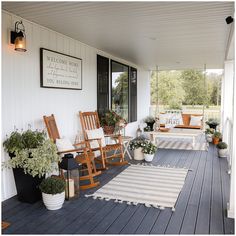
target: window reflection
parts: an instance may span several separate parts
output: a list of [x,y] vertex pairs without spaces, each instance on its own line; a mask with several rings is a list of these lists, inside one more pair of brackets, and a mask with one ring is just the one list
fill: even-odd
[[114,111],[128,121],[128,117],[129,91],[129,86],[128,73],[129,67],[127,66],[114,61],[111,62],[112,84],[112,110]]

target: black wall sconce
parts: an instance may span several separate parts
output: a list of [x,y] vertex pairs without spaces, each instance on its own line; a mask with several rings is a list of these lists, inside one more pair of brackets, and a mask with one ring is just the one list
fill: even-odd
[[229,16],[225,19],[227,24],[231,24],[234,20],[235,19],[231,17],[233,16]]
[[24,52],[27,51],[26,48],[26,39],[25,28],[22,22],[23,21],[17,21],[15,24],[15,31],[11,31],[11,44],[15,44],[15,50],[18,51]]

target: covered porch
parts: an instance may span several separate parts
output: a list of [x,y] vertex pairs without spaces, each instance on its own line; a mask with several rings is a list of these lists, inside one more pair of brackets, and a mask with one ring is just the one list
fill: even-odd
[[[174,212],[167,208],[162,210],[140,204],[136,206],[118,202],[86,198],[85,194],[93,193],[97,188],[80,192],[80,198],[64,202],[63,208],[57,211],[48,211],[41,201],[34,204],[21,203],[17,200],[15,183],[12,170],[3,169],[2,174],[1,196],[2,204],[2,220],[10,222],[11,226],[3,230],[3,234],[234,234],[234,225],[235,143],[236,129],[235,100],[234,43],[234,22],[227,24],[225,18],[234,15],[234,2],[147,2],[55,2],[3,2],[2,8],[2,143],[13,130],[44,129],[43,115],[55,114],[61,135],[67,137],[73,142],[81,131],[81,126],[78,111],[95,111],[104,105],[112,109],[112,63],[127,66],[130,75],[133,69],[137,73],[135,93],[128,86],[127,119],[126,134],[135,138],[137,128],[150,113],[150,75],[157,67],[162,70],[197,69],[205,67],[209,69],[224,69],[224,77],[222,81],[221,108],[221,129],[223,140],[229,144],[229,154],[227,158],[218,158],[216,145],[210,144],[208,151],[194,150],[158,149],[152,164],[154,165],[177,167],[190,169],[177,201]],[[81,88],[76,90],[48,88],[40,85],[40,48],[64,54],[81,59],[82,63],[81,78]],[[9,42],[10,31],[14,29],[15,23],[21,19],[24,23],[27,42],[27,52],[14,51],[14,45]],[[108,68],[106,90],[99,84],[98,67],[98,57],[107,58]],[[102,187],[124,170],[127,166],[109,168],[98,177]],[[9,159],[8,154],[2,148],[1,155],[2,162]],[[126,157],[130,164],[139,163]],[[106,99],[101,96],[104,91]]]

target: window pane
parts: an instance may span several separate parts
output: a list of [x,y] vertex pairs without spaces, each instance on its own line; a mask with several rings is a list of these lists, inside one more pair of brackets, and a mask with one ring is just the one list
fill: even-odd
[[128,117],[129,89],[129,82],[128,75],[129,67],[120,63],[113,61],[111,63],[111,69],[112,89],[112,110],[114,111],[128,121]]

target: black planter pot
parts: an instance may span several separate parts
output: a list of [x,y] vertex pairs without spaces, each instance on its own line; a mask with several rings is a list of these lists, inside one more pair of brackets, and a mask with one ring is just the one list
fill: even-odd
[[148,128],[149,126],[149,130],[152,131],[153,131],[153,127],[155,122],[146,122],[147,126]]
[[23,169],[21,168],[14,168],[13,171],[14,176],[16,185],[17,193],[18,200],[24,202],[30,203],[34,203],[42,199],[42,195],[40,190],[38,186],[40,186],[39,185],[43,179],[44,178],[34,177],[30,176],[32,175],[26,174],[25,174]]
[[213,124],[208,124],[208,126],[216,131],[216,129],[217,125]]
[[[32,177],[31,175],[27,174],[25,174],[23,169],[21,168],[13,168],[13,172],[16,185],[17,193],[18,200],[23,202],[30,203],[34,203],[42,199],[42,195],[40,189],[39,190],[39,185],[42,181],[44,178],[45,177],[38,178],[40,177]],[[9,154],[12,159],[14,156],[14,154]]]

